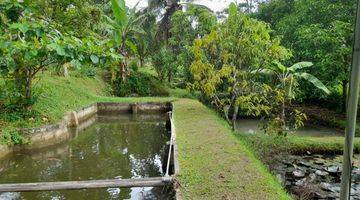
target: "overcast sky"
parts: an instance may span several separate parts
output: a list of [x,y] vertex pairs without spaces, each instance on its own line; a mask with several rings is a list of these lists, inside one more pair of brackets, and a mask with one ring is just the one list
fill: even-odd
[[[226,8],[228,7],[231,2],[236,2],[235,0],[194,0],[194,3],[199,4],[206,6],[215,12],[222,11]],[[141,8],[146,7],[147,5],[147,0],[125,0],[127,5],[130,7],[133,7],[138,1],[139,3],[138,7]],[[244,0],[237,0],[237,2],[242,2]]]

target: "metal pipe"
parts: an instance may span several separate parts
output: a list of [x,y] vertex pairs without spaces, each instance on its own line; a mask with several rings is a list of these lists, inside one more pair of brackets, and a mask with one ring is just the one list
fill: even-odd
[[351,181],[352,166],[353,152],[353,144],[355,133],[358,103],[359,94],[360,74],[360,0],[358,0],[357,5],[357,11],[355,27],[354,34],[354,39],[352,61],[352,65],[350,82],[350,86],[347,110],[347,126],[345,136],[345,142],[343,160],[343,168],[341,180],[340,200],[346,200],[350,199]]

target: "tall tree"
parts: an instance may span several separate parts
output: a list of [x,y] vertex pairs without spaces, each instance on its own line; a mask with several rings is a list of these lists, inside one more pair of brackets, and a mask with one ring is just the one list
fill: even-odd
[[239,108],[245,112],[255,115],[259,115],[268,112],[270,108],[268,103],[267,95],[272,92],[266,92],[268,87],[257,81],[256,74],[251,72],[263,68],[275,59],[280,60],[287,58],[288,54],[287,50],[280,46],[279,40],[271,38],[269,27],[264,23],[250,18],[243,13],[238,12],[235,4],[231,4],[229,8],[229,17],[220,27],[201,39],[195,40],[193,48],[194,60],[190,68],[195,80],[194,87],[200,89],[205,96],[219,109],[223,111],[226,118],[231,110],[233,114],[231,122],[235,122]]
[[[275,28],[275,34],[283,36],[282,43],[293,51],[294,56],[291,62],[297,62],[305,60],[313,62],[315,67],[310,69],[310,72],[318,77],[332,90],[334,95],[338,93],[338,86],[341,86],[342,101],[336,101],[341,103],[343,112],[345,111],[347,87],[348,81],[348,71],[350,64],[350,56],[352,41],[351,37],[352,29],[356,7],[356,0],[347,1],[337,0],[332,1],[324,0],[273,0],[260,5],[259,10],[256,16],[270,23]],[[323,97],[322,95],[305,84],[305,98],[314,98]]]

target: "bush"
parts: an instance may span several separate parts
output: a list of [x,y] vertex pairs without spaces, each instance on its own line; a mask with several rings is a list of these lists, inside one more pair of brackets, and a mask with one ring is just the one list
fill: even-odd
[[9,145],[25,144],[29,141],[15,128],[10,126],[3,129],[0,133],[0,144],[6,145],[11,146]]
[[129,62],[129,67],[133,72],[137,72],[139,68],[138,63],[136,59],[134,59]]
[[118,78],[114,81],[113,86],[114,95],[122,97],[127,96],[168,96],[169,94],[166,87],[159,82],[155,77],[145,74],[137,72],[133,72],[126,80],[124,83],[121,78],[121,77]]

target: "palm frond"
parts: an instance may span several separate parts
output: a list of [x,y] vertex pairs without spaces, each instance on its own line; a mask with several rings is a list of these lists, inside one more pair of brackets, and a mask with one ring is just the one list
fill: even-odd
[[327,94],[330,94],[331,93],[327,87],[318,79],[314,76],[308,73],[303,72],[301,73],[294,73],[294,75],[304,79],[312,83],[313,85]]
[[297,70],[307,68],[313,66],[313,63],[311,62],[299,62],[295,64],[288,68],[288,70],[292,72],[296,72]]

